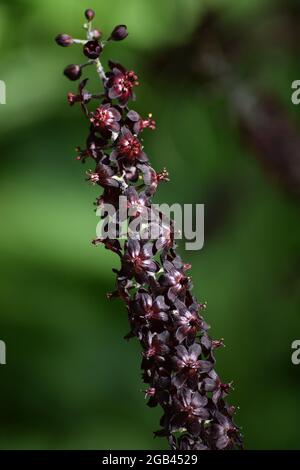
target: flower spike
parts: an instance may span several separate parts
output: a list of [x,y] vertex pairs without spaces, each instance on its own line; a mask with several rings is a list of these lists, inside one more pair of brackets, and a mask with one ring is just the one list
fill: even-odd
[[[166,168],[157,173],[150,165],[149,158],[144,151],[140,135],[146,128],[153,130],[157,127],[151,113],[145,119],[129,107],[129,102],[135,98],[134,89],[138,84],[137,74],[120,64],[111,62],[106,72],[100,60],[103,50],[110,40],[121,41],[129,34],[125,25],[116,26],[107,41],[101,41],[102,33],[91,26],[95,13],[89,8],[84,14],[88,22],[84,27],[88,37],[84,40],[74,40],[68,35],[61,34],[55,39],[58,44],[65,47],[71,44],[82,44],[84,55],[89,58],[89,63],[81,65],[69,65],[63,73],[71,80],[79,80],[86,65],[95,65],[103,88],[95,93],[86,90],[87,78],[80,83],[77,94],[68,93],[69,105],[79,102],[89,129],[85,149],[77,148],[78,154],[77,159],[84,163],[87,159],[94,164],[93,169],[86,171],[87,179],[91,184],[102,187],[103,191],[96,201],[97,210],[109,203],[120,216],[120,197],[126,198],[127,223],[136,224],[136,229],[131,231],[123,243],[121,236],[122,228],[118,216],[114,221],[115,237],[98,237],[92,242],[95,246],[101,245],[117,254],[121,261],[119,270],[113,270],[116,274],[116,290],[107,295],[109,299],[118,298],[123,300],[127,308],[130,330],[125,339],[136,337],[141,344],[141,364],[143,381],[146,385],[145,397],[150,407],[158,406],[162,407],[161,429],[155,432],[155,436],[166,437],[173,450],[217,450],[242,448],[241,434],[233,419],[235,408],[225,402],[233,384],[223,382],[215,370],[215,350],[224,345],[223,340],[212,340],[208,333],[209,327],[201,315],[207,306],[205,302],[199,303],[191,292],[191,279],[186,272],[192,265],[183,262],[176,252],[174,224],[158,211],[152,208],[152,200],[160,183],[170,179]],[[144,226],[150,215],[154,217],[149,227]]]

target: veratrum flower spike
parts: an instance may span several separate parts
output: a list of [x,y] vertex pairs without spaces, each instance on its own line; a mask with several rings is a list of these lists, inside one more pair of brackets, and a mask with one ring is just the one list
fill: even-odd
[[[120,270],[112,270],[117,274],[116,289],[108,298],[119,297],[125,302],[131,329],[126,338],[137,337],[142,347],[142,379],[147,385],[145,395],[150,407],[161,406],[163,413],[160,423],[161,428],[153,434],[167,438],[172,449],[192,450],[242,449],[241,433],[233,421],[235,407],[228,405],[225,400],[232,384],[222,382],[215,371],[215,349],[223,345],[223,341],[212,340],[207,332],[209,328],[200,313],[207,306],[198,302],[191,292],[191,279],[185,274],[191,265],[184,264],[177,254],[174,239],[174,224],[170,221],[159,225],[156,239],[144,239],[141,229],[132,234],[123,243],[120,239],[103,237],[93,241],[94,245],[102,244],[120,257]],[[126,196],[129,209],[128,222],[134,221],[141,213],[150,212],[152,199],[160,183],[169,179],[166,169],[157,173],[150,165],[148,157],[144,151],[140,135],[146,127],[154,131],[156,126],[151,114],[145,119],[129,108],[129,101],[135,98],[134,89],[138,84],[138,76],[120,64],[109,62],[109,69],[106,73],[99,59],[110,39],[121,40],[128,35],[126,25],[117,26],[105,42],[92,26],[94,11],[90,9],[84,13],[88,21],[84,26],[86,33],[86,40],[80,40],[64,34],[57,36],[56,41],[61,46],[80,44],[88,61],[80,65],[68,66],[64,73],[71,80],[78,80],[87,65],[95,65],[102,84],[101,92],[94,94],[86,90],[87,78],[80,82],[77,94],[68,93],[69,105],[80,104],[89,128],[85,149],[78,148],[78,160],[84,162],[87,158],[94,162],[95,170],[87,173],[90,182],[103,188],[102,195],[95,200],[98,209],[108,202],[119,212],[119,196]],[[159,220],[163,219],[162,214],[158,214]]]

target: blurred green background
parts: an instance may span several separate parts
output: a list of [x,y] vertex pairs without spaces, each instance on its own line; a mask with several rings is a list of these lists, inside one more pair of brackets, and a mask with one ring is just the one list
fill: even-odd
[[[295,144],[292,168],[284,152],[279,155],[280,165],[273,165],[273,152],[258,151],[241,133],[239,115],[220,76],[216,78],[198,65],[197,45],[214,44],[212,56],[220,49],[230,64],[231,84],[242,82],[254,93],[266,92],[282,105],[283,139],[274,148],[274,155],[284,140],[286,125],[293,127],[296,144],[300,127],[300,108],[291,104],[291,82],[300,78],[299,44],[300,16],[297,1],[229,0],[125,0],[104,1],[54,0],[46,2],[34,0],[0,1],[0,77],[7,85],[7,104],[0,106],[1,181],[0,186],[1,228],[0,337],[7,345],[7,365],[0,368],[0,448],[6,449],[163,449],[167,447],[163,440],[153,438],[152,432],[157,429],[160,412],[145,406],[140,375],[140,351],[137,343],[122,340],[128,330],[125,310],[119,301],[108,303],[106,293],[114,288],[113,267],[118,267],[117,259],[102,248],[91,247],[97,220],[92,204],[98,192],[84,181],[89,162],[84,166],[74,161],[76,145],[84,146],[87,127],[78,108],[70,109],[66,102],[66,93],[77,88],[63,77],[62,70],[67,64],[81,60],[80,48],[58,48],[52,39],[61,31],[80,36],[84,8],[91,7],[97,11],[95,24],[108,34],[117,23],[127,23],[130,33],[128,41],[108,47],[104,57],[119,61],[137,72],[141,83],[135,108],[144,115],[151,111],[157,121],[158,131],[144,135],[146,148],[155,168],[168,167],[172,182],[161,186],[156,202],[204,203],[206,207],[206,241],[203,251],[180,253],[193,264],[192,272],[196,295],[209,303],[206,315],[213,337],[225,337],[226,348],[218,352],[217,370],[225,381],[233,380],[236,388],[230,400],[241,407],[235,419],[244,431],[246,449],[299,449],[300,392],[300,368],[291,364],[291,342],[300,337],[299,284],[299,192],[295,191],[299,180],[299,148]],[[216,12],[223,34],[213,31],[201,36],[201,24],[212,9]]]

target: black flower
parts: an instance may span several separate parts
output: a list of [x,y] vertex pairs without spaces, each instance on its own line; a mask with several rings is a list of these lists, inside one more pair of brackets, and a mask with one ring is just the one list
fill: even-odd
[[91,171],[87,173],[88,177],[88,180],[93,184],[98,184],[102,186],[103,187],[118,187],[119,185],[118,181],[114,178],[115,173],[113,169],[109,166],[103,163],[99,162],[96,167],[95,171],[93,172]]
[[132,110],[128,112],[127,117],[127,118],[131,124],[132,129],[135,134],[139,134],[142,131],[147,128],[154,130],[156,129],[156,124],[152,117],[152,115],[150,112],[147,119],[144,119],[135,111]]
[[225,416],[219,412],[216,412],[215,416],[218,423],[214,423],[212,429],[212,437],[214,442],[215,448],[219,450],[228,449],[234,448],[237,443],[240,444],[239,430],[237,428],[229,417]]
[[167,344],[169,336],[169,333],[166,331],[160,334],[154,333],[149,332],[147,336],[146,342],[146,346],[145,350],[143,354],[146,359],[152,359],[160,361],[164,361],[164,357],[168,354],[170,350]]
[[232,383],[222,383],[219,377],[215,371],[211,370],[206,378],[203,380],[202,387],[205,391],[209,392],[213,392],[212,395],[212,399],[215,404],[216,404],[227,395],[232,387]]
[[112,100],[116,98],[121,106],[125,106],[128,102],[128,101],[134,97],[133,92],[133,87],[138,85],[138,78],[136,74],[132,71],[128,71],[122,66],[120,64],[110,63],[111,71],[108,75],[108,80],[106,84],[108,98]]
[[175,301],[178,296],[182,296],[185,294],[186,290],[190,288],[190,279],[185,274],[184,270],[176,268],[172,262],[166,260],[164,263],[164,267],[165,273],[160,277],[159,281],[161,286],[168,289],[168,296],[170,300]]
[[199,373],[207,373],[212,369],[213,365],[211,362],[204,360],[198,359],[201,354],[201,347],[198,343],[194,343],[188,350],[182,345],[176,346],[176,355],[173,360],[175,365],[175,369],[177,372],[173,379],[174,384],[177,388],[181,388],[188,380],[189,386],[196,387],[199,379],[198,377]]
[[208,419],[210,415],[206,406],[208,402],[207,398],[198,392],[194,392],[187,388],[182,390],[179,396],[174,398],[175,410],[176,410],[170,421],[170,425],[173,432],[181,429],[185,429],[193,435],[200,435],[202,421]]
[[187,338],[190,340],[194,339],[196,335],[201,329],[205,331],[208,329],[208,325],[204,322],[203,318],[199,316],[196,306],[192,304],[188,309],[185,304],[178,299],[176,299],[174,303],[176,307],[176,309],[173,314],[177,328],[176,332],[176,336],[177,340],[181,343]]
[[159,296],[154,298],[147,293],[143,292],[137,294],[135,301],[134,308],[135,313],[141,317],[151,322],[156,321],[160,321],[164,322],[168,321],[168,314],[166,313],[169,308],[170,307],[166,304],[163,296]]
[[124,126],[122,129],[116,145],[116,149],[112,152],[111,157],[113,159],[125,159],[129,161],[134,161],[139,160],[137,161],[143,162],[147,161],[147,157],[143,150],[142,144],[137,137],[133,135],[129,129]]
[[108,103],[100,106],[95,111],[90,113],[90,120],[95,128],[98,130],[106,130],[119,133],[120,127],[119,121],[121,120],[121,115],[119,111]]
[[126,273],[129,277],[135,276],[138,281],[145,282],[147,276],[152,274],[158,271],[159,267],[156,261],[153,260],[153,246],[152,242],[144,243],[138,240],[133,239],[129,239],[126,245],[125,254],[124,252],[122,267],[122,273]]

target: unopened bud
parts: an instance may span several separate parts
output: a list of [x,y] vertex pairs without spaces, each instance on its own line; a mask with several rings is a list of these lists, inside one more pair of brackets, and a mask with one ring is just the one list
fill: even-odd
[[57,44],[63,47],[67,47],[73,44],[73,39],[70,35],[66,34],[58,34],[60,35],[56,36],[55,40]]
[[81,74],[81,66],[73,64],[69,64],[64,70],[64,75],[72,81],[75,81],[80,78]]
[[91,40],[86,43],[83,48],[84,55],[91,59],[97,59],[102,51],[102,45],[96,40]]
[[94,29],[90,31],[89,36],[91,38],[96,39],[100,39],[102,36],[102,31],[101,31],[98,29]]
[[120,41],[124,39],[128,36],[128,31],[126,25],[119,25],[115,27],[111,34],[109,39],[112,40],[116,41]]
[[92,21],[95,16],[95,14],[94,10],[90,9],[87,9],[85,12],[85,16],[88,21]]

